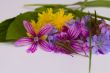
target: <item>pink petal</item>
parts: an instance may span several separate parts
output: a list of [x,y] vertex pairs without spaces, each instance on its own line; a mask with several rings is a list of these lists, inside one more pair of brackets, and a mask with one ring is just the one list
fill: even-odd
[[83,51],[82,48],[83,44],[82,46],[83,42],[84,41],[77,40],[73,40],[72,44],[71,42],[71,47],[78,52],[82,52]]
[[47,41],[39,40],[39,44],[42,48],[44,50],[49,52],[52,51],[50,45]]
[[54,46],[53,47],[53,51],[56,53],[68,54],[72,54],[71,53],[63,48],[56,45]]
[[81,28],[82,32],[82,35],[87,37],[89,35],[89,31],[85,28],[83,27]]
[[28,33],[29,33],[34,36],[36,35],[33,28],[32,27],[32,26],[28,21],[24,20],[23,22],[24,26]]
[[58,39],[62,40],[66,40],[68,37],[67,33],[63,32],[61,32],[61,33],[57,35]]
[[77,29],[76,28],[78,27],[72,26],[70,28],[69,26],[68,32],[67,32],[70,37],[74,37],[75,33],[76,35]]
[[29,49],[26,51],[29,53],[34,53],[37,49],[37,42],[33,43]]
[[74,38],[76,38],[80,35],[81,31],[79,30],[77,30],[76,35],[75,33]]
[[22,38],[15,42],[16,47],[17,46],[21,46],[26,45],[32,43],[32,39],[27,37],[23,37],[25,38]]
[[53,28],[51,24],[48,24],[44,26],[44,28],[43,26],[39,32],[38,36],[40,37],[49,33]]

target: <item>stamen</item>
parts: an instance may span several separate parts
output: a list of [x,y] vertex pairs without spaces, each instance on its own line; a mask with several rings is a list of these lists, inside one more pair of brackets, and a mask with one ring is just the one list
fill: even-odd
[[37,42],[39,40],[38,37],[34,37],[34,42]]

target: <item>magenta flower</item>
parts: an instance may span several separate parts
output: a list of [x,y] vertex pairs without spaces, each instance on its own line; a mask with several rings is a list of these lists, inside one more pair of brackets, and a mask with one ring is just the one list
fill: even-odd
[[32,44],[31,47],[26,51],[29,52],[34,53],[37,49],[38,44],[39,45],[46,51],[51,51],[49,43],[45,40],[44,39],[45,35],[46,35],[51,31],[53,27],[52,28],[51,24],[48,24],[41,28],[39,32],[37,33],[39,34],[36,34],[31,24],[27,21],[23,21],[24,26],[27,32],[28,33],[32,36],[22,38],[15,43],[15,45],[20,46],[28,44]]
[[85,42],[81,40],[75,40],[71,41],[71,47],[76,50],[76,51],[82,53],[80,52],[84,52],[86,54],[88,52],[89,48],[86,42]]
[[[70,36],[74,39],[80,36],[83,37],[87,37],[89,33],[88,28],[86,26],[89,19],[89,16],[86,16],[84,17],[80,20],[73,21],[73,19],[70,23],[66,24],[70,26],[67,27],[69,28],[68,32],[69,34],[68,35]],[[73,37],[74,37],[75,38],[73,38]]]
[[[50,41],[51,47],[52,48],[54,52],[59,52],[67,54],[77,53],[77,54],[82,52],[83,53],[87,54],[86,53],[89,47],[86,47],[88,46],[84,43],[86,42],[80,39],[75,39],[75,35],[73,32],[72,35],[70,31],[70,33],[66,32],[60,32],[54,35],[49,36],[49,38],[48,38],[51,42]],[[56,41],[60,41],[66,44],[64,44],[66,47],[67,43],[66,45],[67,42],[70,46],[72,51],[73,49],[74,51],[74,52],[66,50],[66,48],[60,46],[54,43],[54,42],[58,42]],[[73,29],[70,30],[73,31],[75,29],[71,30]],[[71,29],[67,29],[69,30]]]
[[[49,34],[48,37],[48,41],[53,52],[58,53],[70,54],[71,53],[64,48],[56,44],[57,41],[59,41],[59,36],[58,38],[59,33],[57,29],[54,28]],[[62,40],[64,40],[63,37]],[[60,39],[61,39],[61,38],[60,37]]]

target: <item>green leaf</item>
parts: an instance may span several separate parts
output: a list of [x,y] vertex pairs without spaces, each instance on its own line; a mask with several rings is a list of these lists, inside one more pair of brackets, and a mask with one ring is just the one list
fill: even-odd
[[[102,1],[99,0],[97,1],[88,1],[85,6],[88,7],[110,7],[110,1],[108,1],[106,0],[107,1],[102,0],[104,1],[100,0]],[[81,6],[85,3],[83,2],[78,2],[73,5],[81,5]]]
[[0,42],[2,42],[6,41],[6,36],[8,28],[12,22],[13,22],[15,18],[10,18],[12,19],[8,19],[4,21],[1,23],[0,24]]
[[24,27],[22,22],[24,21],[22,20],[28,20],[28,21],[32,20],[36,20],[37,22],[37,13],[35,12],[28,12],[21,14],[17,16],[15,20],[11,23],[8,29],[6,37],[6,40],[17,40],[23,37],[27,36],[26,33],[26,31]]

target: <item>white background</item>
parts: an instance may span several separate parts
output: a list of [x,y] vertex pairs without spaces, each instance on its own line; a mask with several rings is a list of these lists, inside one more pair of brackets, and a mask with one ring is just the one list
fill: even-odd
[[[72,57],[67,55],[61,54],[50,53],[48,52],[42,51],[39,47],[36,53],[32,54],[27,54],[26,52],[26,48],[28,48],[28,46],[22,47],[15,47],[13,43],[0,43],[0,73],[88,73],[88,62],[89,62],[88,58],[83,57],[79,56],[76,56]],[[2,21],[8,18],[14,17],[20,13],[28,11],[35,9],[31,7],[26,7],[22,6],[25,4],[32,3],[70,3],[80,1],[78,0],[0,0],[0,21]],[[92,73],[110,73],[110,54],[106,54],[108,55],[100,56],[102,55],[97,56],[93,56],[92,63]],[[91,8],[84,10],[87,11],[94,12],[94,10],[97,10],[97,13],[104,16],[110,17],[110,9],[108,8]]]

